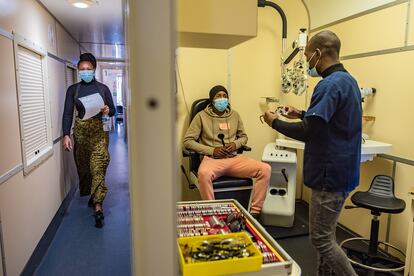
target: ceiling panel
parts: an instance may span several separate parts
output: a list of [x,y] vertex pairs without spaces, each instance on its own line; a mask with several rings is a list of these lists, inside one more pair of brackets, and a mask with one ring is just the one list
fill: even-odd
[[[123,11],[122,0],[100,0],[97,5],[94,5],[86,9],[80,9],[73,6],[65,0],[38,0],[54,15],[75,38],[83,45],[88,46],[88,49],[102,49],[101,44],[109,45],[112,44],[121,45],[125,43],[123,20]],[[101,53],[110,53],[107,51],[100,51],[95,53],[99,58]],[[97,46],[92,46],[92,44],[97,44]],[[103,47],[108,49],[108,46]],[[109,52],[116,52],[114,50]],[[104,56],[108,57],[112,56]]]
[[95,56],[99,58],[104,59],[108,58],[116,60],[119,59],[124,59],[125,57],[125,45],[123,44],[106,44],[86,43],[81,43],[81,44],[85,50],[89,52],[94,53]]

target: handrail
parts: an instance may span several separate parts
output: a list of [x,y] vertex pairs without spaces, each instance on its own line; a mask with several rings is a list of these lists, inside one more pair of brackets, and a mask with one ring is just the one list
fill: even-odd
[[[405,164],[407,165],[414,166],[414,160],[412,160],[396,156],[388,154],[377,154],[378,157],[393,161],[392,177],[394,180],[395,182],[396,168],[396,164],[399,163]],[[391,214],[388,215],[387,223],[386,238],[386,242],[389,243],[390,234],[391,220]],[[385,247],[386,251],[388,252],[388,246]]]
[[409,165],[414,166],[414,160],[403,158],[397,156],[386,154],[378,154],[378,158],[379,157],[390,160],[400,163],[406,164]]

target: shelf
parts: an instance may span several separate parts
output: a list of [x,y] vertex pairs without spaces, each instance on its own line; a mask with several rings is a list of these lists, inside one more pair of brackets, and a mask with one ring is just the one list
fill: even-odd
[[[361,153],[361,162],[370,161],[372,160],[374,156],[378,154],[387,153],[391,151],[392,145],[390,144],[372,140],[365,140],[365,143],[362,144]],[[296,140],[286,139],[276,139],[276,145],[280,147],[283,147],[303,150],[305,146],[306,145],[302,142]]]

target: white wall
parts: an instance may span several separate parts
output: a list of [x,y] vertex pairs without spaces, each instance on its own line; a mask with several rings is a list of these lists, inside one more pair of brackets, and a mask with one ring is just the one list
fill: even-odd
[[174,69],[175,27],[174,1],[166,0],[151,1],[145,0],[129,1],[129,14],[128,21],[130,100],[128,106],[129,129],[128,133],[129,167],[129,181],[131,205],[132,250],[133,275],[153,275],[172,276],[178,274],[178,267],[176,233],[176,203],[178,198],[179,188],[177,184],[178,174],[178,167],[174,166],[178,157],[176,149],[175,138],[176,107],[174,89]]
[[[64,152],[60,140],[53,146],[54,154],[26,176],[20,170],[0,185],[0,208],[6,272],[8,276],[19,275],[27,262],[70,188],[76,183],[77,179],[72,153]],[[45,49],[50,53],[64,60],[73,62],[79,54],[78,44],[63,29],[35,0],[18,0],[10,2],[0,2],[0,27],[3,31],[11,33],[15,32]],[[0,162],[0,175],[4,175],[13,168],[22,164],[15,72],[14,65],[13,40],[0,35],[0,56],[3,66],[0,76],[0,101],[3,107],[0,111],[0,118],[1,139],[0,148],[1,155]],[[65,84],[65,63],[48,57],[48,76],[52,131],[53,139],[58,139],[61,135],[61,120],[66,89]]]

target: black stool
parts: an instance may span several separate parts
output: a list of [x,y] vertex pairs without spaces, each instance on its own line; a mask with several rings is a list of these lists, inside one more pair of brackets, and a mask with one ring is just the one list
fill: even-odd
[[[404,263],[395,258],[388,257],[384,254],[379,254],[378,249],[379,244],[383,244],[396,250],[405,256],[404,252],[392,245],[378,240],[379,228],[379,221],[378,217],[383,213],[389,213],[393,214],[400,213],[405,209],[405,202],[402,200],[395,197],[394,192],[394,182],[391,177],[383,175],[377,175],[374,178],[368,191],[364,192],[357,192],[351,196],[351,201],[357,206],[345,206],[346,209],[363,207],[370,210],[373,217],[371,221],[371,226],[370,239],[360,238],[352,238],[344,240],[339,246],[343,247],[346,251],[350,262],[355,265],[372,271],[385,272],[391,272],[402,271],[404,268]],[[350,247],[349,242],[356,240],[369,241],[369,247],[367,251],[362,249]],[[358,258],[358,262],[352,259],[354,256]]]

